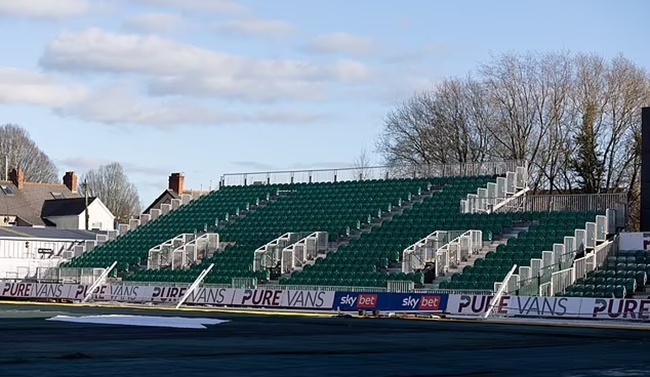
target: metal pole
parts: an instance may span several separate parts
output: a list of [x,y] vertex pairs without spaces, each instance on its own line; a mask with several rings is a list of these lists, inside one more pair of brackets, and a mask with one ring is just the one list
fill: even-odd
[[117,265],[117,261],[114,261],[112,265],[105,270],[99,277],[91,286],[86,296],[82,301],[82,303],[84,303],[88,301],[93,294],[94,290],[100,285],[102,284],[105,279],[115,267]]
[[196,289],[198,286],[204,279],[214,266],[213,262],[210,266],[201,272],[201,273],[188,289],[179,301],[176,306],[176,309],[179,309]]
[[490,304],[488,309],[485,313],[482,318],[487,319],[492,312],[495,306],[497,306],[499,301],[503,295],[507,287],[508,283],[510,279],[514,273],[517,267],[516,263],[506,276],[502,283],[502,285],[494,296]]
[[89,230],[89,213],[88,208],[89,206],[88,189],[87,179],[84,179],[83,185],[84,189],[85,205],[85,230]]

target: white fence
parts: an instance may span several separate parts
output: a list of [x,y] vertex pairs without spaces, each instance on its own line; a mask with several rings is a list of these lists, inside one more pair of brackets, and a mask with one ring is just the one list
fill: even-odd
[[407,273],[413,272],[424,269],[427,262],[436,262],[436,252],[444,245],[457,238],[467,231],[453,230],[451,231],[436,231],[428,235],[407,248],[403,251],[402,266],[402,272]]
[[148,253],[147,266],[148,269],[160,269],[164,267],[169,267],[172,269],[183,269],[198,261],[210,256],[209,254],[215,251],[219,248],[219,235],[216,233],[205,233],[201,234],[189,233],[183,233],[150,249]]
[[491,213],[499,210],[503,207],[510,206],[511,202],[517,203],[517,199],[525,194],[529,191],[528,182],[528,166],[517,166],[516,170],[506,172],[505,176],[500,176],[496,178],[496,182],[488,182],[485,187],[478,188],[476,193],[468,194],[466,199],[460,200],[460,213]]
[[469,230],[446,244],[436,251],[436,276],[443,276],[448,273],[450,268],[457,268],[461,262],[467,260],[470,255],[478,252],[483,246],[482,231],[478,230]]
[[284,273],[289,273],[295,270],[301,269],[307,264],[316,260],[318,256],[326,254],[328,250],[328,233],[320,231],[318,232],[314,232],[305,237],[293,244],[289,245],[282,250],[281,259],[281,271]]
[[52,268],[38,268],[36,278],[40,281],[53,281],[65,283],[86,284],[92,284],[103,274],[106,269],[104,268],[86,268],[64,267],[54,267]]

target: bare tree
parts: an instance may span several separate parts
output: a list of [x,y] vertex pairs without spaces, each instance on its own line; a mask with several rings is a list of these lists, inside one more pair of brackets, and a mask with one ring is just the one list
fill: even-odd
[[40,182],[53,183],[59,181],[58,170],[54,163],[36,144],[31,138],[25,129],[15,124],[7,124],[0,126],[0,168],[2,171],[2,175],[1,179],[6,179],[5,174],[5,168],[20,168],[24,173],[25,180],[31,182]]
[[436,164],[478,162],[486,159],[492,140],[485,125],[492,116],[491,110],[484,94],[483,85],[469,77],[463,80],[457,79],[444,80],[432,90],[427,92],[417,93],[389,112],[385,119],[384,128],[377,144],[377,150],[383,157],[386,163],[405,174],[429,173]]
[[363,180],[371,178],[370,173],[371,162],[367,152],[366,148],[363,148],[358,156],[354,159],[353,166],[354,170],[353,171],[354,177],[358,177],[359,180]]
[[492,121],[486,125],[495,141],[493,156],[508,159],[530,161],[532,188],[556,189],[559,184],[559,174],[567,167],[566,151],[557,151],[565,148],[569,140],[566,136],[574,116],[570,109],[570,96],[573,80],[571,57],[567,52],[542,54],[530,53],[522,55],[509,53],[493,57],[491,61],[480,66],[479,71],[482,81],[486,87],[486,94],[496,114]]
[[634,187],[638,186],[640,159],[640,121],[641,107],[650,101],[650,78],[647,72],[621,56],[608,60],[596,55],[574,54],[567,52],[517,54],[509,53],[494,56],[486,63],[479,65],[476,74],[465,79],[448,78],[441,81],[430,90],[417,93],[388,112],[376,147],[386,163],[400,166],[405,171],[423,168],[431,164],[493,160],[526,160],[530,163],[531,185],[535,190],[597,192],[626,189],[630,198],[636,198]]
[[88,190],[88,196],[98,197],[116,217],[116,221],[120,223],[125,223],[131,216],[140,213],[140,201],[137,189],[134,184],[130,183],[128,178],[121,164],[115,162],[89,171],[82,176],[82,181],[81,194],[85,196],[85,190]]

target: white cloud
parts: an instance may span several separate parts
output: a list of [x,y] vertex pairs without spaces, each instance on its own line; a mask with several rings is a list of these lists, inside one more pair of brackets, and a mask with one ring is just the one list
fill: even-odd
[[239,13],[245,11],[247,8],[236,0],[131,0],[133,2],[152,7],[168,7],[182,9],[192,11],[223,13]]
[[257,171],[270,171],[278,169],[273,165],[265,163],[253,161],[233,161],[229,163],[231,164],[244,169],[251,169]]
[[47,19],[58,19],[83,15],[91,9],[87,0],[0,0],[0,15],[16,17],[38,18]]
[[356,61],[348,60],[344,60],[336,63],[332,70],[332,74],[336,77],[336,79],[342,82],[349,83],[359,83],[369,81],[372,77],[372,72],[367,66],[362,63]]
[[342,97],[357,100],[366,100],[378,103],[384,106],[391,107],[407,98],[411,97],[414,93],[429,90],[436,85],[435,77],[417,76],[412,76],[406,75],[401,77],[385,79],[381,85],[358,88],[351,88],[345,91]]
[[356,36],[346,33],[338,32],[340,33],[335,33],[320,35],[315,38],[304,47],[307,52],[318,54],[342,54],[365,55],[373,52],[375,47],[373,40],[369,38]]
[[277,80],[237,79],[216,76],[202,77],[170,76],[150,80],[148,84],[149,94],[156,96],[177,95],[200,97],[217,97],[252,102],[270,103],[288,99],[318,101],[326,99],[327,89],[324,85],[318,83],[305,81]]
[[289,22],[280,20],[246,19],[248,20],[238,20],[216,25],[215,29],[219,32],[226,34],[240,36],[252,36],[270,38],[280,38],[289,36],[297,32],[297,28]]
[[314,64],[299,61],[283,60],[256,60],[241,56],[180,43],[157,36],[148,36],[133,34],[116,34],[97,29],[91,29],[80,33],[65,32],[49,44],[41,60],[43,66],[64,71],[109,72],[129,72],[150,75],[224,75],[236,77],[265,77],[303,79],[314,79],[322,77],[322,71]]
[[48,45],[40,62],[43,67],[66,72],[96,72],[135,73],[149,78],[152,94],[182,94],[211,95],[220,97],[267,101],[274,97],[279,98],[321,99],[323,90],[317,84],[338,82],[354,84],[369,80],[372,76],[370,69],[360,62],[347,60],[328,65],[319,65],[305,61],[281,59],[256,59],[202,48],[151,35],[115,34],[96,29],[91,29],[80,33],[65,32]]
[[408,63],[421,62],[435,56],[440,57],[449,54],[451,50],[449,46],[445,44],[437,43],[439,44],[430,44],[422,46],[419,48],[411,50],[393,51],[386,51],[384,55],[384,62],[391,64],[398,64],[402,65]]
[[180,15],[168,13],[148,13],[131,16],[124,21],[123,26],[128,29],[147,33],[168,32],[181,28],[186,24],[185,19]]
[[59,83],[51,77],[41,73],[11,68],[0,67],[0,103],[20,103],[36,105],[53,106],[53,107],[64,106],[81,100],[86,94],[84,88],[76,86],[69,86]]
[[[98,157],[84,156],[75,156],[56,160],[59,165],[66,167],[66,169],[72,169],[78,172],[85,172],[92,169],[96,169],[103,165],[112,164],[110,163],[117,162],[107,159]],[[127,172],[155,176],[164,175],[169,173],[167,169],[163,168],[144,166],[128,162],[120,162],[118,161]]]
[[269,171],[274,171],[281,170],[279,171],[293,170],[316,169],[314,168],[323,169],[334,169],[343,168],[349,166],[349,163],[343,162],[334,162],[330,161],[320,162],[316,162],[296,163],[283,167],[279,167],[266,163],[254,161],[231,161],[230,164],[246,170],[252,170],[260,172]]
[[114,125],[138,124],[164,130],[180,126],[193,125],[206,126],[244,124],[301,124],[313,122],[323,119],[323,115],[305,113],[293,110],[285,111],[250,113],[220,112],[212,106],[203,105],[192,102],[176,100],[156,101],[136,97],[130,92],[122,87],[117,86],[93,93],[84,100],[69,106],[55,110],[59,115],[76,117],[86,121]]
[[78,172],[84,172],[93,169],[97,168],[102,165],[110,164],[112,161],[106,159],[94,157],[84,156],[77,156],[75,157],[70,157],[61,159],[57,159],[57,163],[62,166],[66,167],[66,169],[72,169]]

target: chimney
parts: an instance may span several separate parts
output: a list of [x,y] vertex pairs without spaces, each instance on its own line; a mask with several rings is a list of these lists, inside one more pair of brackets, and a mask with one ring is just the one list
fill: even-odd
[[19,169],[12,169],[12,170],[9,175],[9,178],[16,187],[21,191],[24,187],[24,173],[21,169],[17,168]]
[[72,193],[76,194],[78,191],[78,178],[76,174],[72,171],[67,171],[69,172],[66,172],[63,178],[63,183]]
[[169,183],[168,188],[173,191],[179,195],[182,195],[184,191],[184,175],[181,173],[172,173],[169,178]]

